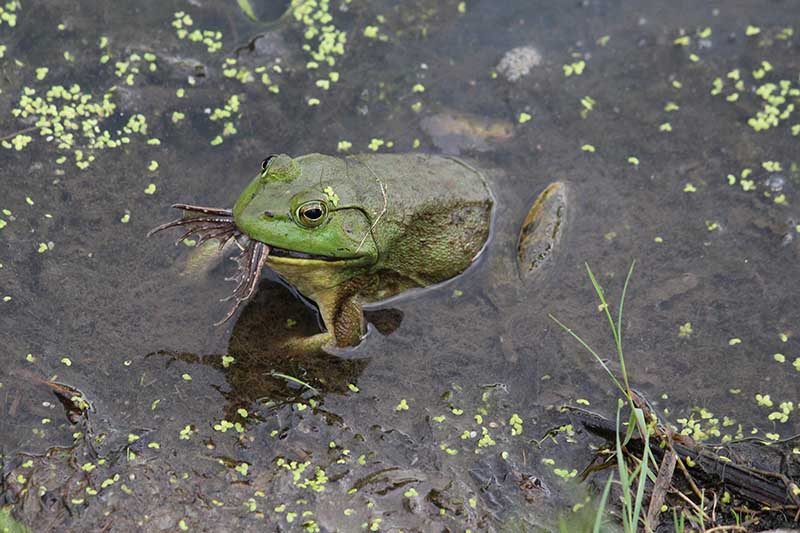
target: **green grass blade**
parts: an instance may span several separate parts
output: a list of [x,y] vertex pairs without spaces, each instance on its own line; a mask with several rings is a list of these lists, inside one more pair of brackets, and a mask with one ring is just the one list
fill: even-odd
[[250,19],[254,22],[259,22],[255,14],[251,4],[249,0],[237,0],[238,5],[242,12]]
[[616,377],[600,356],[579,336],[568,327],[561,322],[554,316],[551,314],[547,315],[565,331],[578,341],[598,362],[611,378],[614,383],[619,389],[624,394],[627,396],[627,391],[617,379]]
[[588,263],[585,263],[585,267],[587,271],[593,286],[601,302],[602,308],[609,322],[615,344],[615,346],[619,346],[619,333],[615,325],[607,302],[602,287],[597,280]]
[[631,264],[623,286],[623,288],[619,304],[618,312],[617,329],[619,336],[618,349],[621,355],[622,349],[622,324],[623,308],[628,286],[633,273],[636,262],[635,258]]
[[627,469],[622,450],[622,444],[620,438],[620,415],[623,403],[620,401],[618,405],[616,417],[615,453],[617,461],[618,472],[622,489],[623,505],[622,513],[623,517],[623,527],[624,531],[629,532],[634,531],[635,523],[631,514],[632,510],[632,505],[630,495],[631,481]]
[[637,408],[634,412],[640,427],[644,427],[645,431],[642,437],[644,441],[644,451],[640,467],[641,468],[637,483],[637,490],[634,507],[633,516],[638,518],[641,515],[644,498],[644,491],[649,470],[649,462],[648,458],[649,448],[649,434],[644,423],[644,418],[642,410]]
[[629,382],[626,364],[622,347],[622,324],[623,308],[628,285],[634,269],[635,263],[635,259],[631,264],[624,284],[622,293],[619,304],[616,342],[618,357],[620,364],[620,369],[627,393],[626,395],[632,408],[635,407],[631,399]]
[[319,391],[308,383],[297,378],[283,373],[277,372],[271,372],[270,374],[271,376],[281,378],[285,380],[305,387],[319,395]]
[[674,529],[676,533],[684,533],[685,529],[685,517],[683,513],[680,514],[680,520],[678,517],[677,512],[675,508],[673,508],[673,521]]
[[595,533],[600,533],[602,525],[608,498],[613,480],[613,472],[609,477],[605,485],[599,504],[592,532]]
[[623,440],[623,445],[627,445],[631,438],[632,439],[637,428],[637,420],[635,416],[634,411],[632,410],[627,423],[626,430],[625,438]]

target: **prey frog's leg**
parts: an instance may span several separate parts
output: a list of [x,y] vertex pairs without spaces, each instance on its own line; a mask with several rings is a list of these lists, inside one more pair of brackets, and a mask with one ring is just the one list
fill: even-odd
[[548,268],[553,261],[553,257],[566,228],[568,209],[568,188],[564,182],[553,182],[542,191],[532,205],[522,225],[519,236],[517,250],[517,260],[520,277],[524,280],[532,279]]

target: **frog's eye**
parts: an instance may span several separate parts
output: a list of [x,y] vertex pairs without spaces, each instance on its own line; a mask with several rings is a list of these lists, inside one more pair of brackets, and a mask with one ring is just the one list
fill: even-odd
[[296,214],[296,219],[301,225],[309,228],[318,226],[324,222],[328,211],[325,203],[320,201],[314,200],[305,203],[298,207]]
[[268,166],[270,161],[275,157],[274,155],[270,155],[270,156],[266,158],[262,161],[261,166],[262,171],[266,170]]

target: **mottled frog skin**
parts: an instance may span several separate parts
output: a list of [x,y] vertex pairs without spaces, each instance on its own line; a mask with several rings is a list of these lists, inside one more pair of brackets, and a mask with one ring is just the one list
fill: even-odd
[[458,159],[431,155],[408,154],[402,155],[383,154],[350,156],[341,158],[318,154],[293,158],[280,154],[265,161],[263,172],[252,180],[240,196],[233,210],[235,224],[248,238],[268,244],[270,251],[266,264],[318,306],[327,331],[304,342],[311,345],[343,347],[357,345],[365,329],[361,304],[376,302],[399,294],[409,289],[430,286],[452,278],[463,272],[478,258],[489,237],[494,203],[492,193],[480,172]]

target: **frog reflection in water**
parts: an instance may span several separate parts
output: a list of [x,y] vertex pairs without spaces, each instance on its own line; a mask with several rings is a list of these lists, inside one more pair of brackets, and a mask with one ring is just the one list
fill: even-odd
[[[271,156],[262,162],[262,172],[244,189],[232,210],[178,204],[174,207],[184,210],[184,217],[154,229],[150,234],[179,225],[187,229],[178,242],[191,235],[198,235],[198,244],[215,238],[222,246],[234,239],[241,249],[235,281],[239,284],[231,296],[235,304],[222,323],[254,294],[263,266],[271,269],[318,306],[326,332],[293,341],[296,347],[308,350],[357,346],[366,330],[362,305],[378,302],[412,289],[432,286],[458,276],[477,260],[490,237],[495,199],[481,172],[457,158],[417,154],[382,154],[341,157],[313,154],[295,158],[284,155]],[[561,234],[566,204],[566,188],[557,182],[547,187],[535,202],[523,224],[518,243],[518,262],[524,278],[550,256]]]

